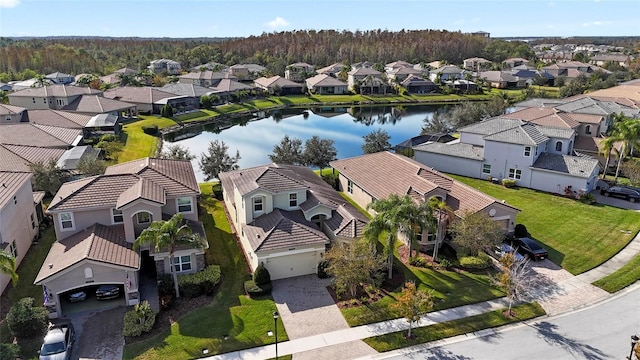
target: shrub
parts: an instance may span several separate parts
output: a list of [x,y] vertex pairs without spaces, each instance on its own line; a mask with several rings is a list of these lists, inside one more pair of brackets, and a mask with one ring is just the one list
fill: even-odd
[[124,316],[123,334],[124,336],[133,337],[141,335],[144,332],[149,332],[155,323],[156,314],[147,300],[135,305],[133,310],[127,312]]
[[271,282],[270,275],[268,271],[264,265],[264,263],[260,263],[254,272],[253,277],[253,281],[254,281],[256,285],[262,285],[267,284]]
[[514,236],[519,238],[522,237],[527,237],[529,234],[527,229],[525,225],[523,224],[516,224],[514,231]]
[[595,195],[591,193],[586,193],[588,194],[585,194],[579,198],[579,201],[586,204],[592,205],[596,203],[596,199]]
[[443,268],[446,269],[450,268],[453,264],[452,261],[446,258],[444,258],[439,261],[439,265]]
[[212,186],[212,190],[214,197],[218,200],[223,200],[223,191],[222,187],[220,183],[216,183]]
[[26,338],[35,337],[43,334],[47,327],[48,322],[46,308],[39,306],[34,306],[35,299],[28,297],[21,299],[11,307],[6,318],[8,327],[11,333],[14,336],[18,338]]
[[515,186],[516,184],[516,180],[512,179],[502,179],[502,185],[506,187],[507,188],[511,188]]
[[143,128],[142,129],[145,134],[152,135],[154,136],[158,134],[158,126],[156,125],[146,125],[141,127]]
[[329,265],[330,264],[326,261],[322,261],[318,264],[317,271],[317,276],[320,278],[329,278],[330,276],[326,271]]
[[271,283],[261,285],[257,285],[253,280],[248,280],[244,282],[244,287],[246,294],[253,298],[261,296],[270,294],[273,287]]
[[171,274],[164,274],[160,276],[159,275],[158,289],[159,295],[171,295],[171,296],[175,295],[175,291],[173,281]]
[[331,174],[324,174],[321,176],[323,180],[333,188],[337,190],[339,185],[338,176],[339,175]]
[[14,360],[20,358],[20,349],[18,345],[14,344],[0,343],[0,360]]
[[173,307],[174,301],[174,295],[165,294],[163,295],[159,295],[159,304],[161,308],[161,309],[165,310],[169,309]]
[[119,141],[119,137],[114,134],[105,134],[100,137],[99,141],[112,142],[114,142]]
[[165,104],[161,109],[160,113],[162,117],[169,118],[173,117],[174,111],[173,107],[171,105],[167,104]]
[[415,267],[421,267],[425,268],[427,267],[427,263],[425,259],[421,257],[417,256],[414,256],[409,259],[410,266],[411,265]]
[[458,259],[461,266],[467,269],[476,269],[476,270],[489,268],[492,264],[491,258],[487,254],[483,253],[480,253],[476,256],[463,256]]
[[196,273],[183,275],[178,276],[178,284],[181,294],[189,298],[194,298],[203,294],[213,294],[214,291],[221,278],[221,273],[219,265],[210,265],[202,271]]

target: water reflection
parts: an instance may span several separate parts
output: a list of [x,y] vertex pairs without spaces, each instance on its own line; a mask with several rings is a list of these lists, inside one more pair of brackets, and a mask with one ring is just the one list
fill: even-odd
[[[372,131],[382,129],[389,133],[391,145],[394,145],[419,134],[423,125],[423,120],[439,109],[439,106],[408,106],[404,108],[376,106],[378,107],[320,107],[305,109],[297,109],[287,108],[237,119],[230,124],[210,124],[187,130],[183,134],[177,133],[165,138],[165,146],[172,144],[179,144],[189,149],[191,153],[198,157],[206,151],[210,141],[216,139],[223,140],[229,148],[229,153],[234,154],[238,149],[241,157],[238,164],[243,168],[269,163],[268,155],[272,152],[274,146],[280,142],[285,134],[305,141],[315,135],[333,140],[338,153],[338,159],[362,155],[362,137]],[[193,162],[198,182],[203,180],[196,158]]]

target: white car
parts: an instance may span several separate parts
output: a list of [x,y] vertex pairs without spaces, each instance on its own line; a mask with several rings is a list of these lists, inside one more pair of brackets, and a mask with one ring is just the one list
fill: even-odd
[[523,255],[522,255],[515,250],[512,246],[506,243],[502,243],[501,245],[497,245],[494,252],[497,257],[500,258],[505,255],[505,254],[510,253],[514,254],[515,256],[516,261],[520,261],[524,259]]

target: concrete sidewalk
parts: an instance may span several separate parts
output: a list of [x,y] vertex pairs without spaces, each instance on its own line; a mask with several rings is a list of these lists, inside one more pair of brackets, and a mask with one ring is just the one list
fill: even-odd
[[[551,315],[555,315],[587,306],[613,296],[590,284],[593,282],[616,271],[634,257],[640,253],[640,232],[628,245],[608,261],[589,271],[577,276],[572,276],[550,286],[555,287],[551,293],[545,289],[541,289],[532,295],[532,300],[538,300]],[[300,338],[278,343],[278,355],[288,355],[350,342],[389,333],[407,330],[409,326],[405,319],[396,319],[387,321],[334,331],[322,334]],[[502,298],[489,301],[433,312],[422,318],[414,328],[427,326],[443,322],[459,319],[508,307],[508,301]],[[214,360],[258,360],[275,358],[275,344],[263,346],[204,358]],[[349,359],[348,353],[343,353],[342,358]]]

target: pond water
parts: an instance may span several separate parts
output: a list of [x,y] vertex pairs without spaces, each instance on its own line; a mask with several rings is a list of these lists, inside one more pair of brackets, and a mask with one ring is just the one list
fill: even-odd
[[191,136],[185,139],[171,142],[172,135],[165,137],[164,146],[179,144],[187,148],[197,157],[193,162],[198,182],[205,181],[197,163],[201,154],[207,152],[209,142],[216,139],[223,140],[228,147],[230,155],[234,155],[238,149],[241,157],[238,163],[241,169],[270,163],[268,155],[272,153],[274,145],[279,144],[284,136],[301,139],[303,143],[314,135],[333,140],[338,159],[362,155],[363,136],[377,129],[384,129],[390,136],[390,142],[393,146],[412,137],[420,134],[425,118],[431,118],[435,112],[444,110],[444,106],[420,106],[391,107],[390,106],[334,108],[287,109],[275,111],[270,114],[261,114],[236,121],[236,125],[221,130],[215,126],[206,125],[186,135],[174,134],[179,138],[183,136]]

